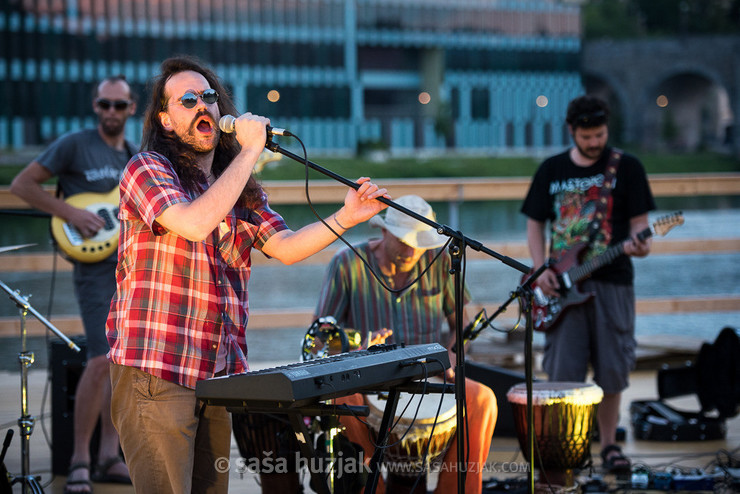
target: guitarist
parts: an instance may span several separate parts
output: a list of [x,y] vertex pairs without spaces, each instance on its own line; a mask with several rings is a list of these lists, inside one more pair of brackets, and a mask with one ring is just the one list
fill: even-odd
[[[593,96],[580,96],[569,103],[566,120],[574,145],[568,150],[544,161],[536,172],[521,210],[527,217],[528,246],[535,266],[540,267],[548,259],[545,226],[549,221],[550,244],[549,258],[557,260],[572,247],[587,244],[581,263],[603,252],[611,245],[624,243],[624,255],[593,273],[581,286],[582,291],[594,293],[594,297],[585,304],[571,306],[547,333],[543,366],[551,381],[585,381],[589,363],[594,371],[593,380],[604,390],[604,398],[597,410],[603,467],[608,472],[630,471],[631,463],[616,443],[616,432],[622,391],[627,388],[630,371],[634,368],[636,342],[634,336],[635,323],[633,279],[633,266],[628,256],[644,257],[650,252],[651,242],[637,240],[636,233],[648,227],[648,212],[656,207],[641,161],[627,154],[612,157],[614,149],[607,146],[609,109],[605,102]],[[561,286],[554,270],[548,268],[537,281],[545,295],[557,297]]]
[[[124,167],[136,150],[135,146],[124,138],[125,126],[128,118],[135,114],[136,106],[135,96],[124,76],[113,76],[105,79],[95,86],[92,96],[92,108],[98,118],[97,127],[68,133],[58,139],[14,178],[10,190],[35,208],[59,217],[75,226],[82,236],[88,238],[94,236],[105,224],[102,218],[87,210],[76,208],[43,190],[42,184],[57,175],[60,192],[66,197],[85,192],[106,193],[117,187]],[[94,263],[74,262],[73,275],[76,295],[86,334],[87,362],[77,387],[74,414],[74,443],[65,492],[92,492],[91,480],[130,482],[128,470],[119,455],[119,439],[110,417],[110,388],[109,365],[106,355],[109,349],[105,333],[105,323],[116,286],[115,275],[117,256],[115,252],[107,259]],[[90,465],[89,443],[99,418],[101,419],[101,436],[97,467],[91,474]]]

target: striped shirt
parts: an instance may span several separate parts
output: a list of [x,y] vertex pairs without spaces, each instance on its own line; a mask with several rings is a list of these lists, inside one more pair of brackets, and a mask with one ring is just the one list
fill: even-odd
[[111,350],[108,355],[111,362],[134,367],[155,376],[194,389],[196,381],[213,377],[220,345],[228,342],[227,373],[243,372],[247,351],[245,334],[248,318],[248,297],[247,286],[250,275],[250,255],[252,247],[260,249],[273,234],[287,228],[283,219],[266,205],[256,211],[235,207],[205,241],[192,241],[167,230],[155,221],[171,205],[192,201],[208,187],[206,182],[201,183],[199,193],[190,192],[181,185],[170,161],[157,153],[146,152],[134,156],[125,169],[121,182],[119,263],[117,269],[117,291],[113,298],[107,324],[107,335]]
[[[414,285],[400,294],[391,293],[382,286],[368,270],[364,263],[349,249],[343,249],[334,256],[329,266],[316,311],[317,316],[333,316],[344,329],[354,329],[361,332],[363,341],[367,341],[368,331],[377,331],[385,328],[393,330],[393,336],[385,342],[404,343],[408,345],[436,342],[440,342],[443,323],[455,312],[454,279],[448,272],[450,265],[450,255],[445,251],[424,276]],[[391,286],[389,277],[382,274],[376,258],[366,242],[355,247],[387,286]],[[409,273],[408,281],[414,280],[432,261],[439,250],[427,250]],[[470,295],[466,287],[464,304],[469,302]]]

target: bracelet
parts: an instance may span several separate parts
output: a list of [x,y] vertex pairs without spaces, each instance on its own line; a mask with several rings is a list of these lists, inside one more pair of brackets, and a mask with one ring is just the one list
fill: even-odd
[[349,229],[340,224],[337,218],[336,213],[334,213],[333,216],[334,222],[341,228],[345,230],[347,230]]

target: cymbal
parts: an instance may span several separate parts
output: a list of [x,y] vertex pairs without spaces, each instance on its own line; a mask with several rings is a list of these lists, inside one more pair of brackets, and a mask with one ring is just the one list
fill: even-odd
[[31,246],[38,245],[34,243],[30,243],[28,244],[23,244],[11,246],[4,247],[0,247],[0,253],[6,252],[8,251],[20,249],[25,248]]

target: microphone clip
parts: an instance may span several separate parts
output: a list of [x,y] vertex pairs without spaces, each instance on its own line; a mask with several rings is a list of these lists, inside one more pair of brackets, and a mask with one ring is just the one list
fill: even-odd
[[[477,338],[480,332],[488,326],[489,322],[485,308],[483,308],[476,316],[474,320],[468,324],[468,325],[463,331],[463,345],[468,342]],[[455,344],[452,348],[452,352],[457,353],[457,346],[459,342],[455,342]]]

